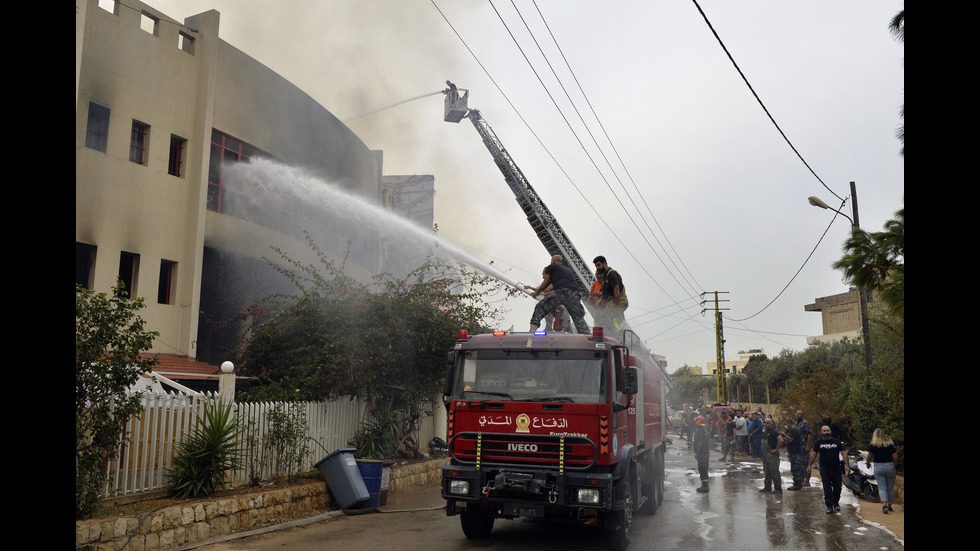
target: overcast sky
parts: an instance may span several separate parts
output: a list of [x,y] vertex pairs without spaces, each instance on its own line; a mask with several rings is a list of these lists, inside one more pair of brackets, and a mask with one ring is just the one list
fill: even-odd
[[[383,150],[385,174],[434,174],[436,186],[435,220],[442,236],[522,282],[537,284],[548,258],[470,122],[444,123],[441,91],[447,79],[470,91],[470,108],[478,108],[587,262],[600,253],[622,274],[631,304],[626,317],[651,350],[666,356],[670,372],[683,365],[703,366],[716,358],[713,315],[702,311],[701,292],[724,291],[726,358],[732,361],[742,349],[761,348],[770,355],[806,347],[806,337],[822,333],[820,314],[803,311],[816,298],[848,291],[839,273],[830,267],[849,232],[850,221],[807,204],[811,194],[851,215],[849,181],[856,181],[861,228],[876,231],[904,205],[904,164],[896,135],[904,98],[904,48],[888,31],[889,20],[904,7],[901,1],[649,0],[599,2],[579,0],[161,0],[148,3],[177,20],[212,9],[221,13],[220,37],[291,81],[348,124],[370,148]],[[510,301],[506,325],[525,331],[534,302],[529,299]]]

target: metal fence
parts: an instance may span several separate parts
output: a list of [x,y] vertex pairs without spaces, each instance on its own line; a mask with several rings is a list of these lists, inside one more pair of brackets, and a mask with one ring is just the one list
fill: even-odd
[[[110,462],[106,496],[117,496],[164,489],[167,485],[169,471],[184,439],[194,431],[208,404],[218,400],[217,394],[192,395],[149,392],[143,395],[143,412],[125,425],[119,455]],[[270,432],[269,411],[276,411],[305,420],[306,432],[297,448],[301,453],[299,465],[291,465],[293,472],[313,469],[316,463],[335,450],[348,447],[348,443],[357,433],[366,418],[367,408],[363,400],[342,398],[323,402],[235,403],[232,408],[243,430],[238,443],[246,459],[242,468],[235,471],[230,482],[234,487],[255,480],[265,480],[285,472],[287,465],[277,464],[265,445],[266,435]],[[433,416],[423,418],[420,430],[414,436],[419,446],[426,446],[435,433]]]

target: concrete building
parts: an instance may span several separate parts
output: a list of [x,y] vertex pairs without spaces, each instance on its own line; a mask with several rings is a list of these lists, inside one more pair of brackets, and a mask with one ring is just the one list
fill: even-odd
[[[109,291],[120,278],[131,296],[144,297],[147,307],[140,313],[149,328],[160,333],[151,352],[218,365],[228,358],[240,327],[225,325],[241,308],[271,294],[285,283],[264,260],[272,246],[311,254],[304,231],[332,258],[343,258],[349,249],[344,273],[363,281],[387,267],[381,233],[353,225],[328,206],[269,193],[256,202],[254,191],[228,176],[245,161],[257,166],[263,159],[299,168],[376,206],[408,205],[416,223],[432,228],[432,177],[382,177],[382,152],[371,150],[335,116],[300,89],[219,37],[220,14],[212,9],[178,22],[139,0],[76,0],[76,282],[96,291]],[[413,192],[397,200],[398,185]]]
[[816,344],[820,342],[832,342],[840,340],[845,337],[856,339],[862,338],[861,332],[862,328],[860,307],[858,291],[854,288],[845,293],[817,298],[813,304],[805,305],[805,312],[821,312],[823,335],[808,337],[807,344]]
[[[765,355],[764,349],[759,348],[755,349],[741,350],[737,353],[738,360],[725,360],[724,372],[729,375],[739,373],[748,363],[752,356]],[[707,370],[711,376],[717,376],[718,370],[718,361],[707,362]]]

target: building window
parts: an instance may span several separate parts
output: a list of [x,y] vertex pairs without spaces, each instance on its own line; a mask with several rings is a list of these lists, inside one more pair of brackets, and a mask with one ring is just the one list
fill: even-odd
[[166,260],[161,260],[158,288],[158,297],[157,302],[161,304],[173,304],[173,285],[176,273],[177,262]]
[[108,128],[110,111],[109,108],[90,102],[89,107],[86,138],[86,147],[102,152],[106,152]]
[[114,0],[98,0],[99,7],[110,13],[116,14],[116,6],[117,2]]
[[149,133],[150,126],[134,120],[132,124],[130,151],[130,161],[142,165],[146,165],[147,161],[147,153]]
[[222,169],[227,164],[243,161],[247,162],[250,158],[262,154],[259,150],[241,141],[213,129],[211,141],[208,182],[207,205],[208,210],[230,214],[236,214],[226,212],[226,205],[222,204],[227,200],[224,196],[222,182]]
[[155,17],[145,12],[142,11],[140,21],[140,28],[146,32],[155,36],[158,36],[158,30],[159,20]]
[[139,265],[139,255],[123,251],[120,255],[118,278],[123,284],[123,289],[121,295],[125,298],[132,299],[137,296],[137,289]]
[[181,31],[178,34],[178,49],[192,55],[194,54],[195,38],[186,33]]
[[97,249],[94,245],[76,242],[76,284],[80,285],[86,289],[91,289]]
[[183,176],[183,165],[186,146],[186,140],[172,134],[170,144],[170,149],[168,167],[168,174],[181,177]]

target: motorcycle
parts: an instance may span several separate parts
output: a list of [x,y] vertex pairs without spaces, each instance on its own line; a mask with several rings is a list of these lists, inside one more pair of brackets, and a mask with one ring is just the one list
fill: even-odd
[[848,453],[848,460],[850,468],[850,474],[844,477],[843,483],[856,497],[861,498],[874,503],[880,502],[880,498],[878,488],[874,474],[874,463],[870,468],[866,466],[865,456],[853,445]]

